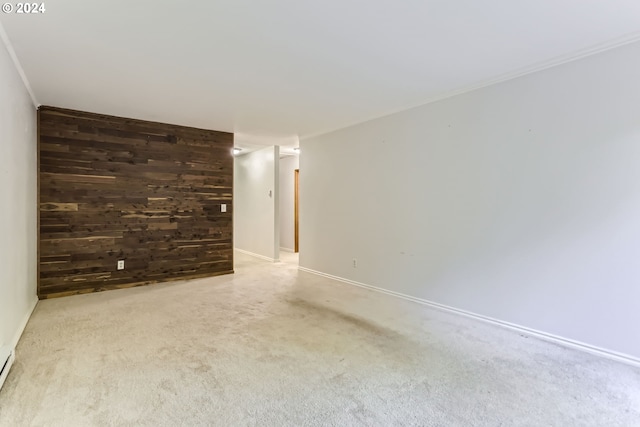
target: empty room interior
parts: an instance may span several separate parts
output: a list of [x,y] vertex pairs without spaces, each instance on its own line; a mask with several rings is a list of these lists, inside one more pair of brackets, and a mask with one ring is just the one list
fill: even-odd
[[281,426],[639,426],[640,417],[640,1],[392,0],[326,2],[221,0],[191,1],[58,0],[33,3],[4,2],[0,16],[0,263],[0,426],[156,426],[160,425]]

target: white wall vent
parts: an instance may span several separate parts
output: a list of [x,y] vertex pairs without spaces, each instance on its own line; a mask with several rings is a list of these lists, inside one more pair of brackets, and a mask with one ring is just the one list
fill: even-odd
[[4,382],[7,377],[12,364],[14,360],[14,352],[8,346],[4,345],[0,347],[0,389],[4,383]]

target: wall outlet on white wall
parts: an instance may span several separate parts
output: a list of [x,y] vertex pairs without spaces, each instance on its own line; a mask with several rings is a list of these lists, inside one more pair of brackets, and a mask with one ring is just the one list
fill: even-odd
[[125,269],[124,260],[118,260],[117,263],[117,270],[123,270]]

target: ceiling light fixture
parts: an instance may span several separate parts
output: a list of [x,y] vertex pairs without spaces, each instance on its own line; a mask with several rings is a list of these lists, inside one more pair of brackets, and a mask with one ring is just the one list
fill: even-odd
[[237,155],[243,150],[240,148],[234,147],[232,151],[233,153],[233,155]]

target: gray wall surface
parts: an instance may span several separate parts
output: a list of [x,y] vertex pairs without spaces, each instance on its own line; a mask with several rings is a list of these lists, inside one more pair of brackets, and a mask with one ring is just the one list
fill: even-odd
[[620,353],[640,358],[640,260],[640,83],[640,43],[635,43],[437,102],[302,141],[300,165],[305,177],[301,182],[301,233],[300,266],[313,270],[435,302]]
[[11,348],[16,345],[21,333],[36,302],[37,236],[37,190],[36,109],[4,45],[0,41],[0,200],[2,204],[0,211],[0,291],[0,347],[5,345]]
[[235,157],[234,170],[234,247],[258,255],[275,260],[279,259],[279,168],[279,146],[271,146]]

